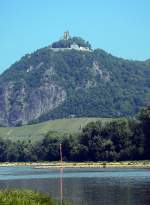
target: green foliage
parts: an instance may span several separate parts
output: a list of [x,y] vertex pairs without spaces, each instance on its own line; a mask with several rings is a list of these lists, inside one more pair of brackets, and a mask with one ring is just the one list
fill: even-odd
[[[132,116],[138,112],[139,108],[149,103],[150,99],[150,85],[149,81],[150,71],[150,66],[149,61],[130,61],[115,57],[100,49],[97,49],[91,52],[74,50],[54,51],[48,47],[40,49],[30,55],[26,55],[13,65],[0,76],[0,93],[3,93],[3,88],[11,82],[14,82],[10,105],[11,109],[16,106],[14,102],[19,98],[20,89],[24,87],[26,91],[26,96],[21,106],[18,99],[18,107],[22,107],[26,103],[32,102],[31,92],[35,93],[39,87],[45,85],[45,82],[56,84],[66,91],[67,97],[64,102],[54,109],[43,114],[37,119],[33,119],[32,123],[35,122],[40,122],[51,119],[68,117],[71,115],[78,117],[84,116],[89,117],[111,117]],[[78,37],[74,37],[66,41],[64,40],[54,43],[53,47],[69,47],[72,42],[76,42],[80,46],[90,47],[89,43]],[[45,74],[48,70],[50,74]],[[93,67],[96,64],[98,68]]]
[[47,160],[54,161],[52,160],[56,161],[60,159],[59,154],[59,147],[60,141],[56,138],[52,138],[47,135],[46,135],[42,141],[37,143],[34,147],[34,153],[36,154],[37,158],[38,159],[43,161],[44,160],[49,161]]
[[49,135],[51,137],[59,137],[60,139],[63,138],[64,135],[68,135],[70,133],[76,133],[81,132],[81,128],[83,127],[88,123],[92,121],[97,121],[98,119],[102,121],[104,123],[112,119],[108,118],[67,118],[69,119],[64,119],[52,120],[36,124],[20,126],[21,127],[0,127],[0,138],[7,139],[14,141],[20,140],[21,141],[26,141],[31,140],[33,143],[42,139],[45,135]]
[[135,119],[129,119],[125,118],[112,120],[106,123],[103,123],[99,120],[95,122],[90,122],[84,127],[80,133],[76,134],[64,135],[60,137],[58,132],[48,132],[43,139],[33,144],[29,141],[20,141],[14,142],[0,139],[0,162],[9,161],[50,161],[56,161],[60,160],[60,143],[62,144],[63,160],[68,161],[118,161],[129,160],[150,159],[150,153],[149,146],[150,148],[149,129],[149,107],[140,110],[139,117],[140,121]]
[[142,123],[148,125],[146,126],[150,125],[150,106],[148,106],[143,108],[142,108],[139,113],[138,118]]
[[[52,111],[46,114],[42,115],[39,119],[39,121],[58,118],[67,117],[73,114],[76,116],[86,116],[90,117],[95,116],[109,117],[128,116],[133,115],[137,112],[140,107],[149,102],[150,98],[149,79],[148,80],[149,72],[149,67],[144,62],[130,61],[125,60],[114,57],[99,49],[92,52],[84,52],[72,50],[73,51],[56,52],[54,56],[55,58],[54,62],[55,62],[54,66],[56,72],[53,78],[57,83],[67,91],[67,98],[65,102],[61,105]],[[94,73],[93,66],[93,62],[97,62],[99,66],[103,73],[103,77],[100,77],[100,75]],[[104,79],[108,74],[110,78],[108,81]],[[90,87],[87,86],[90,81]]]
[[56,42],[55,41],[52,45],[52,48],[70,48],[73,43],[77,44],[79,47],[86,47],[91,49],[91,46],[89,42],[87,41],[86,41],[80,37],[71,37],[73,38],[69,38],[68,40],[60,40]]
[[[36,191],[26,190],[19,190],[15,189],[13,190],[6,190],[0,191],[0,204],[11,205],[60,205],[61,203],[54,200],[50,197],[47,195]],[[63,205],[67,205],[64,201],[62,204]]]
[[150,106],[148,106],[143,108],[142,108],[140,112],[139,111],[138,119],[140,120],[144,135],[145,139],[144,147],[145,151],[145,158],[147,158],[148,160],[150,153]]

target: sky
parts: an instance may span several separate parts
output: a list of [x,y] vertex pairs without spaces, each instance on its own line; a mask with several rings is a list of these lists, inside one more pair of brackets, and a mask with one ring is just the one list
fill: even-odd
[[12,64],[17,61],[23,56],[28,53],[31,53],[38,49],[49,45],[53,42],[58,40],[62,36],[64,31],[68,30],[72,36],[79,36],[90,42],[93,49],[100,48],[116,56],[128,59],[137,60],[144,60],[150,58],[150,0],[0,0],[0,74]]

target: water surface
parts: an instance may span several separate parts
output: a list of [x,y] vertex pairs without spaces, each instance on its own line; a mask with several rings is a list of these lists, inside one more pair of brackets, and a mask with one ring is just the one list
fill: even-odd
[[64,169],[63,173],[58,169],[35,169],[32,167],[21,166],[23,167],[0,167],[0,189],[9,188],[25,188],[29,189],[42,191],[47,193],[51,195],[55,198],[60,199],[61,195],[61,188],[63,188],[63,199],[67,200],[74,203],[76,205],[150,205],[150,169],[138,169],[116,168],[76,168]]

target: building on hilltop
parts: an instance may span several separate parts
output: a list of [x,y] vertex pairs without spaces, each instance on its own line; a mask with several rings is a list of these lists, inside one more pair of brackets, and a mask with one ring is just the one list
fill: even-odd
[[87,51],[91,52],[92,50],[88,47],[85,45],[86,46],[82,45],[84,46],[79,45],[82,43],[79,43],[78,45],[78,41],[80,40],[75,40],[79,38],[75,37],[77,38],[71,38],[70,33],[69,35],[69,31],[65,31],[62,38],[60,38],[60,40],[56,42],[55,42],[50,46],[49,47],[51,50],[52,48],[54,52],[68,50],[72,50],[72,49],[80,51]]
[[69,32],[70,31],[65,31],[63,36],[63,40],[69,40],[70,37]]
[[78,46],[74,41],[70,46],[71,50],[72,49],[80,50],[79,44]]

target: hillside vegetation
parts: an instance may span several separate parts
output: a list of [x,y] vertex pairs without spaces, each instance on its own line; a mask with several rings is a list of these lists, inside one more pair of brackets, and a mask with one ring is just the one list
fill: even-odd
[[90,122],[93,121],[102,120],[100,121],[105,122],[110,120],[112,119],[102,118],[68,118],[70,119],[66,119],[52,120],[41,123],[30,125],[26,125],[18,127],[0,127],[0,138],[7,139],[9,139],[13,141],[22,140],[31,140],[32,142],[37,141],[43,138],[48,132],[51,133],[52,136],[56,136],[61,137],[65,134],[67,135],[71,133],[75,133],[80,132],[83,127]]
[[140,107],[148,104],[150,100],[150,82],[149,78],[150,74],[150,66],[149,61],[135,61],[118,58],[106,52],[101,49],[97,49],[88,51],[84,51],[73,49],[59,50],[56,52],[56,48],[60,47],[62,48],[70,46],[70,43],[74,42],[79,45],[91,48],[90,44],[80,38],[74,37],[68,40],[59,41],[52,44],[54,48],[50,46],[37,50],[31,54],[27,54],[14,64],[0,76],[0,124],[16,126],[29,123],[41,122],[52,119],[67,118],[71,116],[80,117],[113,117],[132,116],[137,113]]
[[102,123],[102,121],[97,121],[88,123],[81,131],[80,133],[65,135],[61,138],[50,131],[40,140],[32,144],[30,141],[19,141],[13,142],[10,140],[0,139],[0,162],[20,162],[43,161],[60,161],[60,146],[62,153],[63,161],[113,161],[136,160],[150,160],[150,128],[150,105],[149,107],[143,108],[138,115],[137,119],[132,119],[124,118],[107,121],[106,123]]

